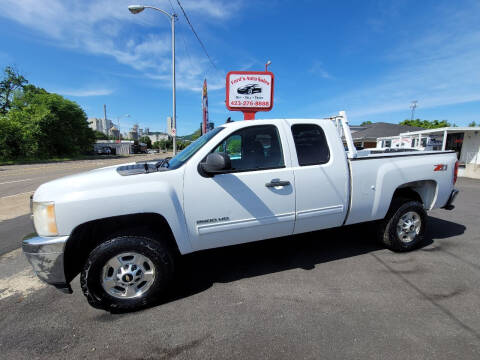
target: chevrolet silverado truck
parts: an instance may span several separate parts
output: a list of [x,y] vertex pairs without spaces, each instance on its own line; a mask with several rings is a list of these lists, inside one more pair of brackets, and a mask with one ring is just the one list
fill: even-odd
[[179,256],[197,251],[372,221],[378,228],[379,240],[392,251],[408,251],[420,246],[426,230],[426,211],[435,208],[452,209],[456,193],[457,160],[455,152],[445,151],[370,153],[366,150],[358,151],[354,148],[345,113],[341,111],[338,116],[325,119],[284,119],[232,122],[222,125],[199,138],[172,159],[107,167],[58,179],[42,185],[34,193],[32,201],[33,219],[38,236],[23,241],[23,251],[40,279],[68,293],[72,292],[70,282],[80,273],[81,288],[89,303],[94,307],[112,311],[131,311],[147,306],[167,292],[171,283]]

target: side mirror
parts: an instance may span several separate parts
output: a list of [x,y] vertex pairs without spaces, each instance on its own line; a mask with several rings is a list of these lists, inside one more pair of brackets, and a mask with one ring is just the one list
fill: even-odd
[[218,174],[224,173],[231,169],[231,161],[229,156],[225,153],[212,153],[207,156],[205,163],[200,163],[200,167],[203,172],[208,175],[211,176]]

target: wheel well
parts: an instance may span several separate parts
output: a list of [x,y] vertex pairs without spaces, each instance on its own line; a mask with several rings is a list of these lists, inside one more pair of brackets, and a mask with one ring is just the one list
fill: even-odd
[[411,188],[407,187],[403,188],[399,188],[394,192],[392,200],[399,198],[404,198],[412,200],[418,201],[423,204],[423,200],[417,192]]
[[81,270],[90,253],[95,247],[109,239],[118,235],[124,234],[139,235],[153,235],[162,239],[171,249],[175,255],[180,254],[178,247],[170,227],[168,223],[164,217],[158,214],[152,213],[142,213],[106,218],[88,222],[80,225],[75,228],[66,245],[64,256],[65,276],[69,283]]
[[425,209],[430,209],[432,206],[436,195],[437,187],[437,183],[432,180],[423,180],[400,185],[395,191],[392,198],[392,201],[397,198],[405,198],[413,200],[418,201],[423,204]]

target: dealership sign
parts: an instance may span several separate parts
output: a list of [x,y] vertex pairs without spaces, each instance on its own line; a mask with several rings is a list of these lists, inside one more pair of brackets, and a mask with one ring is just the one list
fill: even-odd
[[236,71],[232,71],[227,74],[226,81],[226,104],[228,109],[232,111],[243,111],[245,120],[253,120],[257,111],[270,111],[273,106],[274,75],[270,72]]

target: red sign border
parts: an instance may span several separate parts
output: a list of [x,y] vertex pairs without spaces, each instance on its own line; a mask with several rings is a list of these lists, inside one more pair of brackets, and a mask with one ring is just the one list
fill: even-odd
[[[240,111],[248,113],[253,113],[257,112],[264,111],[264,112],[269,111],[273,108],[274,98],[274,73],[267,71],[231,71],[227,73],[226,80],[226,106],[228,110],[233,111]],[[229,106],[229,80],[231,74],[240,75],[270,75],[272,80],[271,83],[271,103],[268,108],[262,107],[263,108],[249,107],[233,107],[233,108]]]

